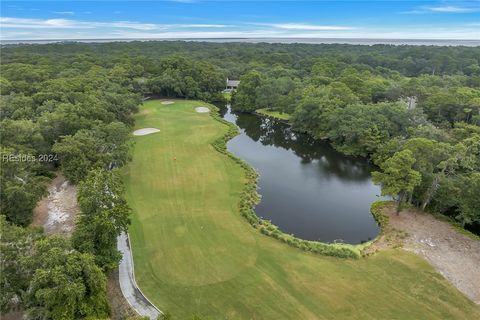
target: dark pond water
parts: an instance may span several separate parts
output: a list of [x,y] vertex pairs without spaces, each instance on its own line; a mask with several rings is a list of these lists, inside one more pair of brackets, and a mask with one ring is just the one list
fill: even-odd
[[221,114],[226,120],[234,123],[240,128],[241,134],[228,142],[227,146],[230,151],[253,166],[259,174],[258,186],[262,199],[255,209],[258,216],[271,221],[283,231],[303,239],[330,242],[337,240],[355,244],[372,239],[378,234],[379,229],[369,210],[372,202],[379,198],[380,188],[372,183],[370,174],[372,167],[365,159],[348,157],[336,151],[326,142],[316,141],[308,135],[293,132],[288,125],[271,119],[243,113],[232,113],[229,108],[222,108]]

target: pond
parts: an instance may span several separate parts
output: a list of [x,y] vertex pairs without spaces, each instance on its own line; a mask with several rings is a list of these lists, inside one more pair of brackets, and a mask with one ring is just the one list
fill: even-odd
[[356,244],[373,239],[379,233],[379,227],[370,212],[371,203],[379,198],[380,188],[372,183],[371,178],[372,165],[365,159],[346,156],[334,150],[328,142],[315,140],[309,135],[292,131],[289,125],[273,119],[245,113],[234,113],[228,106],[220,110],[224,119],[237,125],[241,133],[227,143],[228,149],[237,156],[246,161],[259,172],[258,191],[262,198],[254,210],[258,216],[271,221],[284,232],[306,240],[317,240],[325,242],[342,241],[346,243]]

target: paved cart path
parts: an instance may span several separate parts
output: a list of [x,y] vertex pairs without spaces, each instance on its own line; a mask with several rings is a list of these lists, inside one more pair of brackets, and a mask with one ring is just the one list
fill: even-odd
[[161,311],[152,304],[145,296],[138,287],[138,286],[135,280],[134,271],[134,264],[130,244],[127,233],[122,233],[117,240],[117,248],[122,254],[122,259],[119,265],[119,279],[121,290],[125,298],[135,311],[142,316],[146,316],[152,319],[157,319]]

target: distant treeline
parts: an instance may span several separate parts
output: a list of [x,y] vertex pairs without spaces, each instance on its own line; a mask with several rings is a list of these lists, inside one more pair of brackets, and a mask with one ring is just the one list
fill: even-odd
[[2,58],[5,62],[24,61],[33,55],[46,60],[61,58],[59,62],[71,63],[88,57],[90,62],[95,61],[103,65],[113,65],[126,62],[142,65],[147,73],[154,73],[160,67],[156,63],[159,58],[178,54],[199,61],[207,61],[221,68],[231,79],[238,78],[253,68],[270,68],[276,65],[282,65],[299,72],[298,77],[309,73],[316,59],[334,57],[348,64],[360,64],[376,68],[385,68],[396,71],[405,76],[417,76],[423,74],[460,74],[471,75],[478,74],[479,47],[466,47],[460,46],[442,47],[436,46],[388,45],[381,44],[373,45],[327,44],[315,44],[223,43],[176,41],[132,41],[130,42],[95,43],[66,43],[18,45],[8,45],[3,47]]

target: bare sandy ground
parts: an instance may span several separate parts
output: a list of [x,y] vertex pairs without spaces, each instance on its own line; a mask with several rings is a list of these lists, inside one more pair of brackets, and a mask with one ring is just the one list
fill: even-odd
[[155,133],[160,131],[159,129],[155,128],[144,128],[136,130],[132,133],[136,136],[141,136],[150,134]]
[[162,101],[161,104],[164,105],[170,105],[176,103],[173,101]]
[[58,234],[68,236],[72,233],[75,223],[75,219],[79,211],[77,200],[77,187],[67,181],[63,175],[59,174],[51,183],[48,189],[48,195],[41,200],[39,202],[34,210],[32,224],[43,226],[45,234]]
[[196,107],[195,110],[196,112],[201,113],[208,113],[210,111],[209,108],[205,107]]
[[411,251],[423,257],[459,290],[477,304],[480,304],[480,241],[461,233],[446,221],[439,220],[432,215],[413,209],[404,210],[397,216],[393,206],[386,207],[383,213],[389,216],[389,224],[384,236],[373,246],[379,249],[389,246],[401,246],[406,250]]

